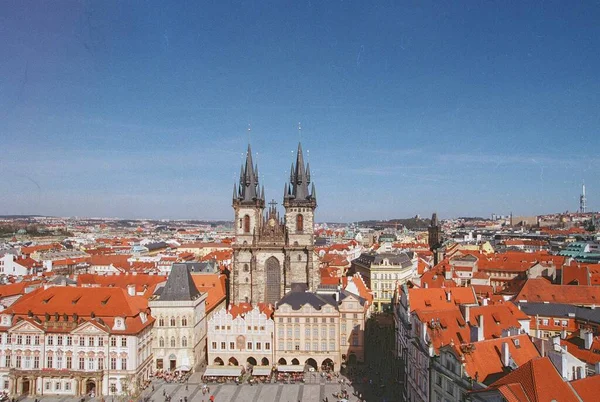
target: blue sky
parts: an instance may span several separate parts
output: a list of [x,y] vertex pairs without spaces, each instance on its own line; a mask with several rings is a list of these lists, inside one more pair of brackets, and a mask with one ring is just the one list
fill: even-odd
[[600,203],[600,73],[600,4],[596,2],[455,2],[345,1],[79,2],[1,1],[0,6],[0,184],[0,214],[44,214],[66,216],[232,219],[231,190],[248,142],[247,126],[251,124],[251,141],[267,197],[280,201],[299,137],[297,125],[302,122],[302,142],[309,159],[318,194],[317,221],[346,221],[429,215],[436,210],[441,217],[500,214],[537,214],[577,209],[582,179],[587,183],[589,207],[597,211]]

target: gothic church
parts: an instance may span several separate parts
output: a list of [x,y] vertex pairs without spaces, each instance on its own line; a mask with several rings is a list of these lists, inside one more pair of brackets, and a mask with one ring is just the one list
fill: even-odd
[[292,162],[289,184],[285,184],[283,200],[285,215],[282,219],[277,210],[275,201],[270,202],[268,210],[265,215],[264,187],[259,186],[258,166],[253,164],[250,144],[248,147],[245,164],[241,168],[239,184],[234,184],[233,195],[233,208],[235,212],[234,228],[236,237],[233,246],[233,266],[230,276],[230,291],[231,303],[249,302],[255,304],[261,302],[274,304],[290,289],[292,284],[303,284],[314,291],[319,284],[318,263],[316,267],[313,260],[314,248],[314,237],[313,233],[314,213],[317,206],[314,182],[309,191],[310,177],[310,168],[304,164],[302,149],[299,142],[295,166]]

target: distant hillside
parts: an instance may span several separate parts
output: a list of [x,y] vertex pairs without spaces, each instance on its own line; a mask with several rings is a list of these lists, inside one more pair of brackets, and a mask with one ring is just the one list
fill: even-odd
[[398,218],[389,220],[372,220],[362,221],[358,222],[359,226],[363,227],[367,227],[376,229],[395,228],[395,227],[400,228],[405,227],[410,230],[414,230],[425,229],[430,225],[430,219],[422,219],[414,217],[412,218],[402,219]]

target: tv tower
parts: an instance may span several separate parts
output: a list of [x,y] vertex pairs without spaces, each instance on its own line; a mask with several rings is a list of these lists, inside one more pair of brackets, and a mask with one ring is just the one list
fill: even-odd
[[580,213],[586,213],[586,198],[585,183],[583,183],[582,188],[582,193],[580,196]]

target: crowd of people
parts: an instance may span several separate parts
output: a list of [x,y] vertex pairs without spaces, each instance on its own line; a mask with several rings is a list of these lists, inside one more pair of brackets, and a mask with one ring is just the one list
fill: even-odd
[[188,370],[187,372],[181,371],[176,371],[172,372],[167,370],[158,370],[154,373],[154,377],[161,379],[168,383],[177,382],[182,383],[188,380],[190,373]]

